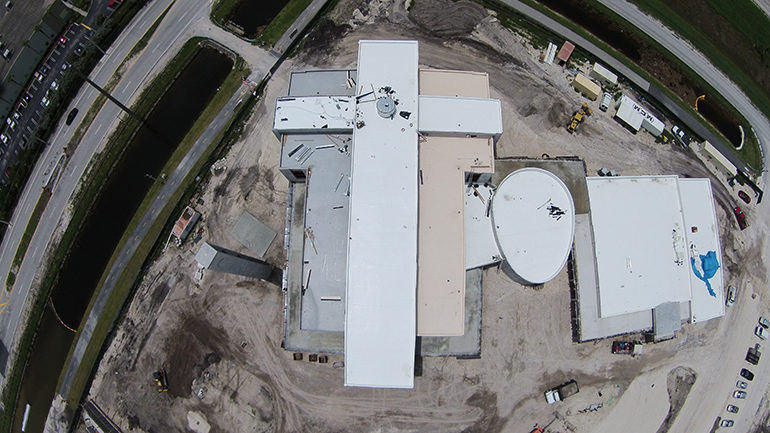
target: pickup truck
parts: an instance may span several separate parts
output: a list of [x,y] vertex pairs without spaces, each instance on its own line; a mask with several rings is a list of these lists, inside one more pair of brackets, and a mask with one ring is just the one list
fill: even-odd
[[548,404],[553,404],[558,401],[562,401],[567,398],[579,392],[579,388],[577,382],[574,380],[570,380],[556,387],[545,392],[545,397]]
[[614,341],[612,345],[612,354],[627,354],[636,355],[642,353],[642,345],[628,342]]

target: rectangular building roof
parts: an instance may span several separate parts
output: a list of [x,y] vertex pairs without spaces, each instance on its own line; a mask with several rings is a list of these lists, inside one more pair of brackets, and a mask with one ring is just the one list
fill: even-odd
[[599,63],[595,63],[590,73],[591,76],[602,81],[613,84],[617,84],[617,75],[610,71],[605,67]]
[[458,336],[464,333],[465,265],[465,172],[493,172],[493,145],[491,139],[456,137],[428,137],[420,144],[419,239],[417,309],[417,334],[423,336]]
[[699,268],[701,263],[700,255],[705,255],[710,251],[714,251],[720,267],[709,281],[713,294],[709,291],[705,282],[698,278],[691,266],[689,274],[692,291],[692,298],[690,308],[691,322],[695,323],[723,316],[725,312],[722,252],[718,229],[718,222],[715,210],[710,179],[679,179],[680,196],[682,204],[687,242],[690,250],[690,258],[695,258],[695,265]]
[[419,131],[425,134],[458,135],[465,136],[492,137],[499,138],[503,131],[501,105],[499,100],[482,98],[473,98],[434,96],[419,96]]
[[643,127],[653,134],[658,135],[664,130],[665,124],[652,114],[633,100],[624,94],[621,99],[619,107],[615,115],[637,131]]
[[565,41],[556,57],[558,59],[565,62],[568,60],[572,53],[575,47],[575,45],[568,41]]
[[273,131],[280,134],[297,133],[325,132],[332,133],[348,133],[352,132],[355,115],[355,102],[353,97],[321,96],[313,96],[309,97],[285,97],[277,98]]
[[489,89],[488,74],[484,72],[463,71],[432,69],[419,69],[419,92],[420,96],[450,96],[472,98],[490,98]]
[[677,176],[639,176],[635,177],[589,178],[587,182],[595,244],[601,318],[651,309],[665,302],[680,302],[689,301],[691,296],[689,275],[690,271],[681,203],[679,197],[678,180]]
[[[358,94],[374,91],[374,95],[359,100],[357,120],[365,122],[363,127],[355,129],[353,138],[346,297],[345,346],[345,386],[412,388],[414,383],[414,365],[416,329],[418,166],[417,106],[418,102],[418,45],[416,41],[363,41],[359,43],[358,64]],[[399,101],[398,110],[413,112],[409,121],[397,115],[390,119],[381,116],[373,99],[389,93]]]

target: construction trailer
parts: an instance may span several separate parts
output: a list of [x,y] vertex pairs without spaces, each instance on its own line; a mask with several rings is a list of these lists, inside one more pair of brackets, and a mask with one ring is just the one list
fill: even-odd
[[616,117],[631,128],[634,132],[638,132],[642,127],[655,136],[661,135],[666,125],[646,109],[624,94],[617,105]]
[[602,92],[601,86],[600,86],[594,82],[589,78],[582,73],[578,73],[574,79],[571,85],[581,93],[591,100],[596,100]]
[[605,67],[599,63],[595,63],[592,69],[589,74],[590,77],[596,79],[604,85],[608,86],[617,84],[617,75],[610,71]]

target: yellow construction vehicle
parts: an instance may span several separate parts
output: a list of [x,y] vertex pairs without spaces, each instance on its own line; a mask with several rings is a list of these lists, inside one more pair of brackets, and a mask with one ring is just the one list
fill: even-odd
[[168,391],[168,380],[167,375],[165,369],[161,369],[153,373],[153,377],[158,387],[158,392],[164,392]]
[[585,102],[580,109],[574,113],[567,127],[568,132],[574,133],[581,122],[584,121],[584,118],[592,114],[592,109]]

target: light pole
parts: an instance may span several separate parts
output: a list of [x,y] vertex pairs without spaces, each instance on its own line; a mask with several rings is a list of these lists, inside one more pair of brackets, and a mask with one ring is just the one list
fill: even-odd
[[1,220],[0,219],[0,223],[8,225],[10,227],[12,227],[12,223],[10,222],[5,221]]

